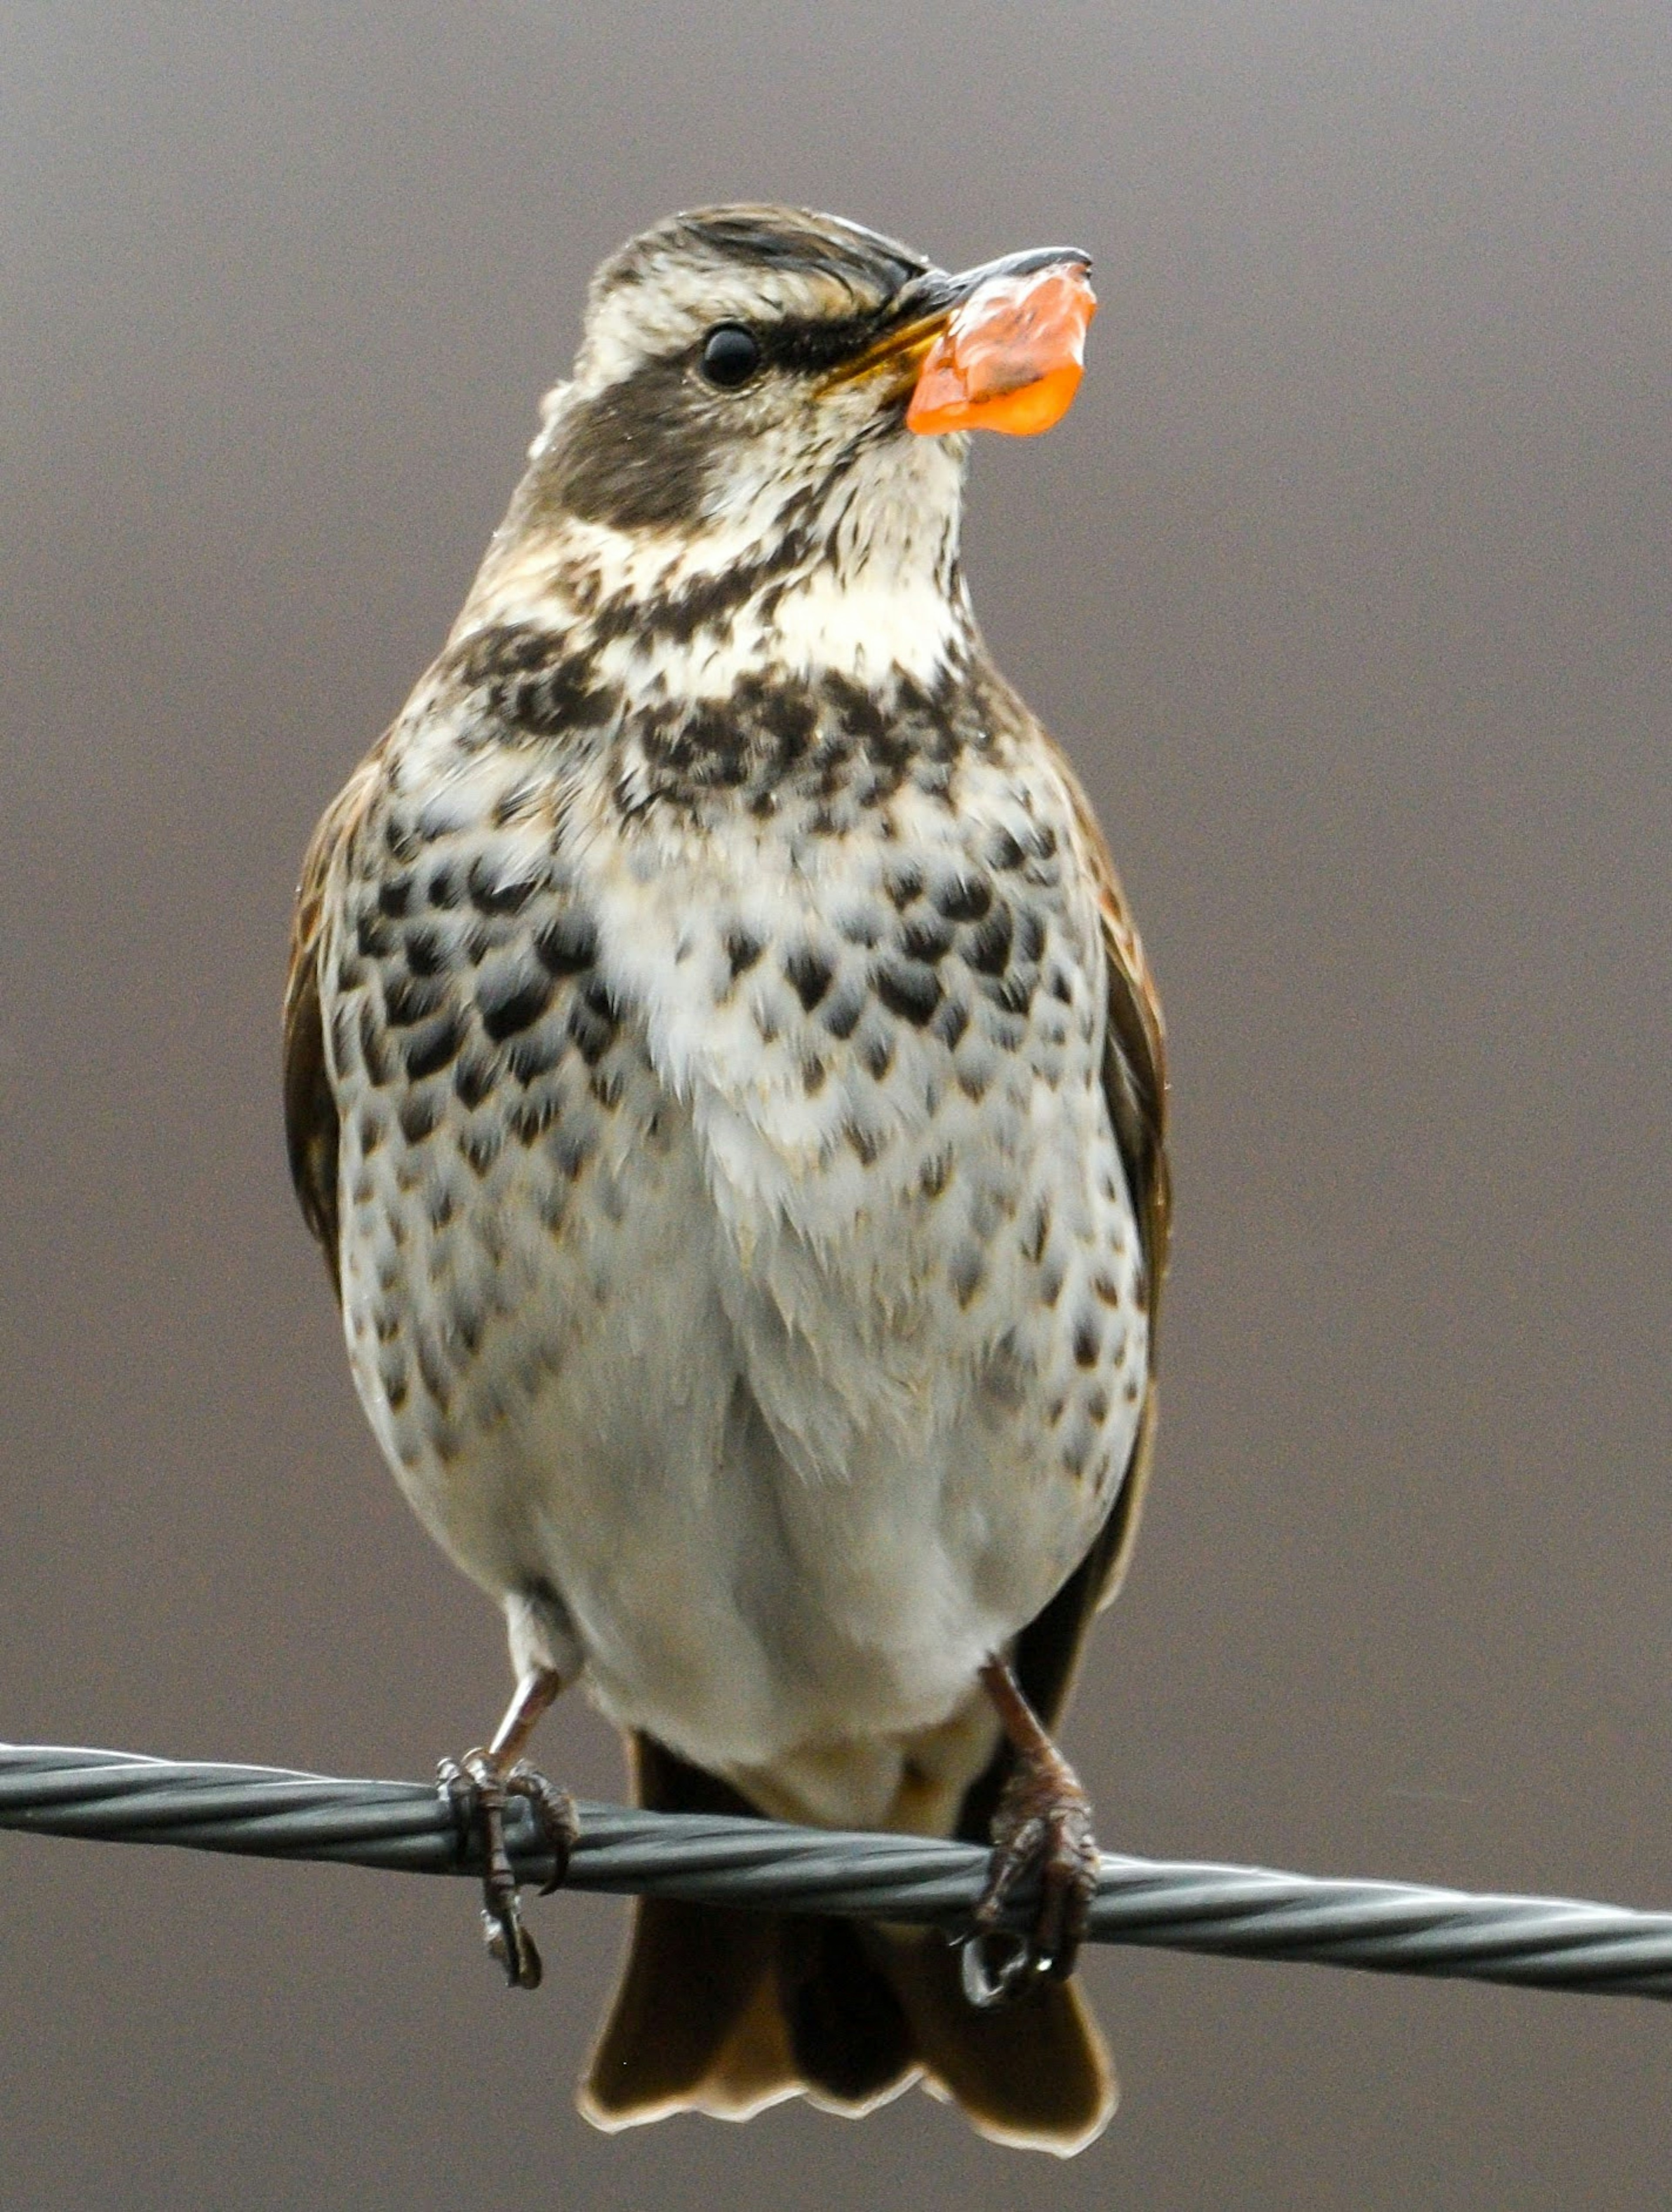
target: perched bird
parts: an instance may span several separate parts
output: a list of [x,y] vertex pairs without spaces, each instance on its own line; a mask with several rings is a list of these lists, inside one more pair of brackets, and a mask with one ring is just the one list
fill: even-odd
[[[1153,1321],[1169,1220],[1160,1013],[1105,848],[1071,769],[988,657],[959,567],[960,507],[974,399],[930,409],[922,381],[965,309],[1043,273],[1084,290],[1084,255],[1052,250],[951,277],[896,242],[824,215],[749,205],[682,214],[638,236],[597,272],[574,375],[549,396],[529,466],[441,656],[322,819],[304,866],[285,1008],[285,1103],[294,1178],[337,1287],[355,1382],[380,1446],[421,1521],[505,1613],[519,1688],[497,1736],[448,1776],[487,1857],[487,1932],[514,1982],[538,1978],[502,1846],[506,1794],[526,1794],[561,1846],[568,1802],[518,1762],[536,1718],[576,1680],[627,1734],[642,1802],[994,1840],[980,1934],[962,1959],[939,1933],[645,1902],[582,2104],[605,2127],[693,2108],[738,2118],[794,2091],[851,2112],[922,2078],[995,2138],[1071,2152],[1099,2132],[1114,2105],[1113,2071],[1070,1971],[1096,1863],[1085,1795],[1050,1740],[1090,1616],[1118,1582],[1137,1520],[1152,1425]],[[998,363],[990,410],[1067,367]],[[1019,1942],[997,1925],[1006,1896],[1037,1878],[1038,1907]]]

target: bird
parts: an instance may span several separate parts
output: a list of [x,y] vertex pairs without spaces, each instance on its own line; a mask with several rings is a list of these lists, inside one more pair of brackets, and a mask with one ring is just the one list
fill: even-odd
[[1092,1615],[1119,1585],[1140,1516],[1155,1423],[1154,1330],[1170,1218],[1163,1023],[1151,974],[1101,831],[1067,759],[996,668],[975,620],[959,545],[970,429],[1006,422],[1008,385],[1040,386],[1041,365],[959,386],[958,331],[1047,279],[1090,298],[1083,252],[1031,250],[956,275],[860,224],[801,209],[742,204],[686,211],[645,230],[599,267],[572,374],[545,398],[527,467],[440,655],[319,822],[298,887],[283,1015],[285,1120],[294,1183],[336,1288],[353,1381],[379,1446],[424,1528],[504,1613],[517,1689],[496,1735],[441,1776],[485,1867],[483,1930],[514,1984],[540,1977],[503,1841],[507,1801],[525,1796],[561,1863],[575,1833],[570,1802],[522,1758],[538,1718],[575,1683],[623,1733],[641,1804],[990,1842],[990,1872],[970,1936],[641,1899],[619,1986],[579,2094],[586,2116],[608,2129],[690,2109],[738,2119],[789,2095],[859,2114],[920,2081],[996,2141],[1071,2154],[1102,2132],[1117,2096],[1110,2058],[1072,1967],[1097,1866],[1086,1794],[1053,1740]]

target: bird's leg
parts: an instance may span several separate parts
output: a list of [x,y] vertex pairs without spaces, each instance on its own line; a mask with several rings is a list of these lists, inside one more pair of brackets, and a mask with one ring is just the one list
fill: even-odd
[[[1064,1979],[1072,1972],[1097,1883],[1098,1858],[1086,1793],[1027,1702],[1007,1662],[994,1656],[981,1669],[980,1680],[995,1708],[1016,1758],[994,1816],[990,1872],[974,1914],[975,1932],[964,1946],[962,1964],[964,1993],[977,2007],[991,2007],[1014,1996],[1042,1976]],[[1002,1927],[1005,1906],[1018,1884],[1034,1879],[1038,1882],[1039,1897],[1026,1933],[1011,1936]]]
[[483,1862],[483,1930],[489,1951],[504,1966],[511,1987],[538,1987],[544,1972],[538,1948],[521,1922],[515,1877],[505,1842],[505,1812],[509,1798],[522,1797],[529,1805],[553,1856],[554,1871],[541,1893],[546,1894],[562,1884],[579,1828],[572,1800],[519,1756],[540,1717],[563,1686],[564,1678],[555,1668],[536,1667],[522,1676],[503,1719],[489,1746],[469,1752],[462,1761],[443,1760],[439,1768],[440,1788],[456,1817],[462,1846],[477,1848]]

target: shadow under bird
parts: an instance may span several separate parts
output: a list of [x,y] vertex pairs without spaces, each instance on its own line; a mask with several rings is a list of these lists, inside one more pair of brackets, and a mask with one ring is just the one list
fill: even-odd
[[[826,215],[747,205],[678,216],[634,240],[597,272],[573,378],[550,395],[528,468],[440,658],[322,819],[304,866],[285,1008],[285,1099],[293,1173],[338,1291],[358,1395],[400,1486],[435,1540],[505,1610],[518,1689],[496,1737],[443,1776],[484,1856],[487,1936],[515,1983],[539,1978],[502,1843],[507,1795],[527,1796],[562,1856],[571,1808],[520,1756],[544,1707],[577,1680],[627,1735],[641,1802],[992,1841],[988,1891],[962,1950],[937,1933],[647,1900],[581,2100],[606,2128],[692,2108],[737,2118],[793,2093],[855,2113],[920,2079],[996,2139],[1070,2153],[1097,2135],[1115,2106],[1114,2072],[1071,1971],[1096,1864],[1085,1795],[1050,1740],[1091,1616],[1117,1585],[1137,1522],[1152,1423],[1152,1331],[1168,1222],[1160,1012],[1105,847],[1071,769],[986,653],[959,567],[967,430],[1044,428],[1071,398],[1091,303],[1083,254],[1052,248],[951,277],[897,243]],[[1024,1935],[1006,1932],[1014,1893],[1037,1897]]]

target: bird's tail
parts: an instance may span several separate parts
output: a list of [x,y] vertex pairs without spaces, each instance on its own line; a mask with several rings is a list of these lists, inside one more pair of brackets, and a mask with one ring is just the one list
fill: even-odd
[[[1100,2134],[1116,2107],[1116,2076],[1094,2020],[1075,1983],[1051,1982],[1002,2009],[976,2010],[963,1996],[955,1953],[938,1932],[868,1928],[849,1921],[644,1899],[638,1904],[629,1959],[581,2094],[582,2112],[610,2130],[692,2110],[736,2120],[798,2093],[826,2109],[857,2116],[918,2081],[958,2104],[981,2133],[1004,2142],[1071,2155]],[[636,1749],[640,1800],[661,1809],[747,1812],[752,1809],[722,1784],[642,1740]]]

